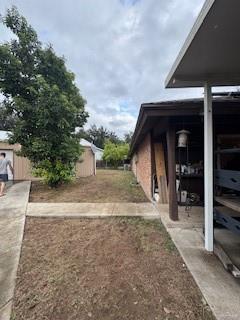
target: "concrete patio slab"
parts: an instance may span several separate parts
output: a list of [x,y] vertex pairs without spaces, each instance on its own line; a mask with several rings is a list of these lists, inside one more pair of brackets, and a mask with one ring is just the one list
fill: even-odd
[[25,220],[25,214],[29,196],[30,186],[30,182],[22,182],[13,185],[12,187],[8,189],[6,196],[0,198],[0,320],[9,320],[11,313],[11,303],[14,292],[15,282],[21,249],[21,245],[23,236]]
[[[240,319],[240,279],[235,279],[231,274],[226,271],[220,261],[214,254],[210,254],[205,251],[204,247],[202,227],[203,224],[201,212],[200,208],[194,208],[189,218],[180,208],[180,219],[176,222],[171,221],[168,216],[167,206],[163,205],[164,206],[159,206],[161,219],[191,273],[199,287],[205,299],[211,308],[217,320],[236,320]],[[201,228],[195,226],[199,226],[200,224]]]
[[159,214],[154,205],[150,203],[29,203],[27,210],[27,216],[36,217],[61,217],[66,218],[89,217],[93,218],[98,217],[121,216],[139,216],[153,218],[159,218]]
[[161,218],[164,223],[166,227],[171,228],[171,227],[188,228],[190,229],[195,228],[202,228],[203,224],[203,218],[204,214],[203,207],[192,207],[188,212],[186,211],[184,206],[182,206],[178,208],[179,214],[179,220],[177,221],[172,221],[169,217],[169,212],[168,205],[166,204],[157,204],[156,206],[161,214]]

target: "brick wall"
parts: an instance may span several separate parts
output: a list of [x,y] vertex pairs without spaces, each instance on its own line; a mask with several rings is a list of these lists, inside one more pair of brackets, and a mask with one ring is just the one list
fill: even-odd
[[151,137],[149,133],[138,148],[137,152],[134,155],[132,159],[132,170],[137,179],[137,180],[141,185],[145,193],[150,200],[152,197],[152,193],[151,191],[152,187],[151,174],[152,176],[151,159]]

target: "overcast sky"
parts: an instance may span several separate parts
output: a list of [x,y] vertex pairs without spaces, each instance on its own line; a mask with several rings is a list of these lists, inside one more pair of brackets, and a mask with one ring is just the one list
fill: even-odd
[[[141,103],[198,96],[202,96],[202,89],[164,89],[164,81],[205,0],[86,0],[0,0],[0,13],[4,14],[7,8],[16,5],[21,14],[24,15],[37,32],[41,41],[46,44],[51,42],[57,54],[66,57],[67,67],[76,74],[76,82],[87,101],[87,109],[90,114],[88,125],[93,124],[102,125],[122,135],[126,132],[134,129],[139,109]],[[0,41],[8,40],[11,35],[1,24],[0,29]]]

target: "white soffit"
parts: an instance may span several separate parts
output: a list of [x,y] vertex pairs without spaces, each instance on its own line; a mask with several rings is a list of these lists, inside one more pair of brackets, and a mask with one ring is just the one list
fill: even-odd
[[197,87],[203,86],[207,82],[213,86],[234,86],[240,84],[240,0],[207,0],[204,5],[194,25],[181,50],[165,82],[166,88]]

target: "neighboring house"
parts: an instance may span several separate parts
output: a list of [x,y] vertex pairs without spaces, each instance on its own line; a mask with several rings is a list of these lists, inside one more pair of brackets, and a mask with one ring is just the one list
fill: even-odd
[[95,153],[96,161],[100,161],[103,160],[103,155],[104,151],[103,149],[96,147],[98,146],[93,145],[93,147],[95,151]]
[[[9,177],[11,181],[11,179],[18,180],[32,180],[37,178],[32,176],[31,172],[31,168],[30,161],[24,157],[20,157],[16,155],[15,151],[19,151],[22,147],[18,144],[10,145],[8,142],[8,132],[4,131],[0,131],[0,152],[6,152],[7,158],[11,161],[14,168],[14,176],[11,175],[11,172],[9,172]],[[81,140],[80,142],[84,149],[84,151],[79,161],[76,165],[76,177],[82,177],[91,176],[96,174],[96,167],[95,154],[91,146],[91,143]]]

